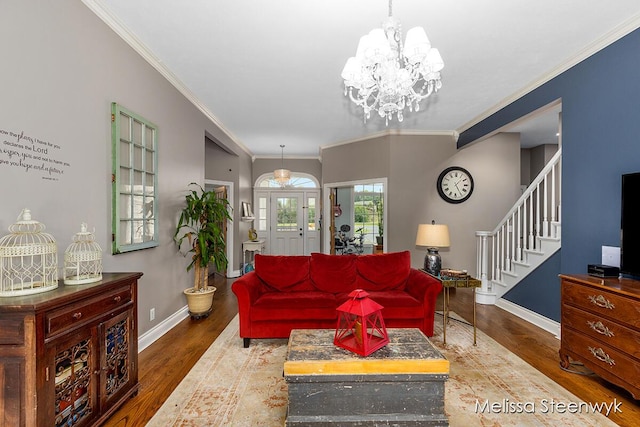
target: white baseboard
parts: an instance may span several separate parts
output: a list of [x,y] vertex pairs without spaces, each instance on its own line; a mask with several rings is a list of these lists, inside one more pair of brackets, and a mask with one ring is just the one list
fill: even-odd
[[494,304],[498,307],[527,321],[554,335],[558,340],[560,337],[560,323],[539,314],[528,309],[518,305],[503,298],[501,298]]
[[138,342],[138,352],[142,351],[174,327],[180,322],[189,316],[188,306],[185,306],[151,329],[139,337]]

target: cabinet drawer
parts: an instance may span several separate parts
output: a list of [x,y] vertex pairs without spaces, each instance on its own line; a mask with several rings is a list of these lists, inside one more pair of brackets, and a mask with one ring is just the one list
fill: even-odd
[[631,329],[586,311],[570,306],[562,305],[562,328],[569,327],[592,337],[604,343],[620,350],[636,358],[640,359],[640,332]]
[[613,293],[605,290],[581,285],[565,281],[562,282],[563,303],[578,307],[590,312],[604,316],[637,330],[640,330],[640,301]]
[[126,286],[112,291],[108,293],[71,305],[59,310],[52,311],[46,314],[46,335],[49,336],[73,327],[74,325],[86,323],[87,321],[98,317],[107,313],[132,301],[132,292],[130,286]]
[[578,333],[570,329],[563,329],[562,334],[562,348],[577,354],[581,356],[581,361],[598,373],[598,370],[602,370],[609,374],[613,375],[623,382],[630,384],[636,388],[640,387],[640,361],[629,356],[584,334]]
[[24,321],[23,316],[7,314],[2,314],[2,320],[0,323],[0,345],[23,345],[25,341],[24,332]]

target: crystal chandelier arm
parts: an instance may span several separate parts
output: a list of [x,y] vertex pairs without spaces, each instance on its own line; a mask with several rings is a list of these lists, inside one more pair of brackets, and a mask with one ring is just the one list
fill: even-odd
[[387,124],[395,115],[399,122],[403,121],[403,109],[408,106],[410,111],[419,111],[419,102],[441,89],[440,71],[444,68],[444,63],[437,49],[432,48],[424,29],[420,27],[412,28],[407,34],[406,41],[403,46],[400,22],[392,17],[392,0],[389,0],[389,18],[382,23],[382,28],[374,29],[360,39],[355,57],[349,59],[342,72],[345,86],[345,93],[356,106],[363,108],[365,123],[370,116],[371,110],[376,110],[381,117],[385,118]]
[[365,112],[369,111],[374,108],[378,101],[377,97],[373,97],[373,102],[369,105],[366,101],[374,95],[373,91],[368,92],[356,89],[358,92],[358,97],[356,98],[353,94],[353,87],[349,87],[349,96],[352,102],[361,107],[365,110]]

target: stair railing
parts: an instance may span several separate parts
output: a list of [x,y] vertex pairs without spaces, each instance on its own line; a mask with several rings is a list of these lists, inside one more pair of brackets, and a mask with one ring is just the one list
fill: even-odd
[[558,239],[556,224],[560,222],[560,187],[561,147],[540,172],[493,231],[476,231],[477,241],[477,271],[482,283],[480,293],[493,294],[492,281],[502,282],[503,275],[514,271],[514,263],[526,263],[525,251],[534,251],[539,250],[541,239],[548,238]]

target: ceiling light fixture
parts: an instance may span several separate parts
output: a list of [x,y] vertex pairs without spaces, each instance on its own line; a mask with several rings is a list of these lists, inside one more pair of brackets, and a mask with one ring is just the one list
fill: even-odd
[[403,47],[400,22],[392,17],[392,0],[389,0],[389,18],[383,22],[382,28],[373,29],[368,35],[361,37],[355,56],[348,59],[342,72],[345,86],[345,92],[356,105],[363,108],[365,124],[370,117],[371,110],[377,111],[380,117],[384,117],[387,125],[395,113],[399,123],[403,121],[403,111],[408,103],[409,111],[420,111],[419,103],[442,87],[440,72],[445,66],[437,48],[432,48],[423,27],[415,27],[409,30]]
[[285,145],[280,145],[282,153],[281,154],[281,159],[282,163],[281,165],[281,169],[276,169],[274,172],[274,178],[281,186],[285,186],[289,181],[291,177],[291,171],[284,168],[284,163],[283,152]]

